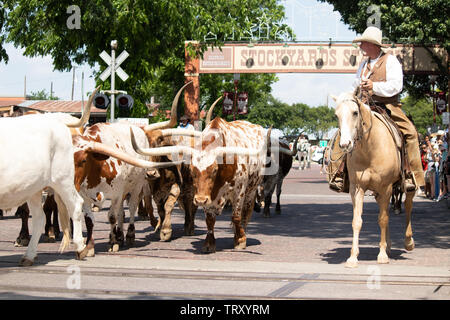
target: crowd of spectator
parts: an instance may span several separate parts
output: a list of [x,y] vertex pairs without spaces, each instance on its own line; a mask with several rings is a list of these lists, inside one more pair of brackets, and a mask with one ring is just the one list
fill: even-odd
[[447,198],[449,195],[449,189],[447,177],[450,173],[450,169],[448,155],[448,141],[449,135],[448,130],[439,130],[438,132],[425,136],[423,140],[420,144],[422,164],[425,174],[425,182],[426,184],[424,189],[419,191],[419,195],[424,196],[434,201],[440,201]]

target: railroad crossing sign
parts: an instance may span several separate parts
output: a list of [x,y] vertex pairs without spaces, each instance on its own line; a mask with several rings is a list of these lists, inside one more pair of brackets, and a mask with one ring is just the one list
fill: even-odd
[[115,94],[120,92],[115,92],[115,74],[117,74],[123,81],[127,80],[129,76],[123,69],[119,67],[122,62],[129,56],[128,52],[124,50],[116,59],[115,54],[118,44],[117,40],[111,40],[111,55],[110,57],[106,51],[103,51],[99,56],[107,63],[108,67],[104,70],[100,76],[101,81],[105,81],[111,75],[111,92],[110,90],[111,97],[110,120],[112,122],[114,122],[114,108]]
[[[127,80],[129,76],[128,75],[120,66],[121,63],[129,56],[128,52],[124,50],[115,60],[115,72],[123,81]],[[104,70],[100,76],[101,81],[105,81],[112,73],[112,59],[110,55],[105,51],[103,51],[100,55],[100,56],[108,65],[108,67]]]

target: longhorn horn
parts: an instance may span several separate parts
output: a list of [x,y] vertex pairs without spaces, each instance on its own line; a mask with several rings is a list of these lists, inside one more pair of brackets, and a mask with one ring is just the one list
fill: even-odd
[[267,131],[266,142],[267,140],[267,156],[270,157],[271,151],[271,132],[273,125],[271,125]]
[[182,161],[174,162],[153,162],[133,157],[126,153],[116,148],[111,147],[102,143],[90,141],[85,148],[86,151],[89,151],[99,153],[116,158],[129,164],[138,167],[147,169],[164,168],[177,165],[182,163]]
[[[232,154],[240,156],[257,156],[261,155],[263,151],[267,146],[270,143],[266,140],[263,144],[260,149],[255,149],[240,147],[219,147],[214,150],[214,152],[218,155],[228,154]],[[270,137],[272,126],[271,126],[268,131],[267,136],[268,137]]]
[[169,146],[153,148],[142,148],[137,144],[134,133],[133,134],[133,130],[130,126],[130,130],[131,142],[134,149],[138,154],[150,156],[161,156],[175,154],[183,152],[184,153],[190,154],[195,150],[191,148],[184,146]]
[[203,134],[199,131],[193,130],[189,130],[182,128],[171,128],[169,129],[165,129],[161,130],[161,133],[163,137],[175,135],[176,136],[182,136],[195,137],[199,137]]
[[297,148],[299,137],[300,139],[300,134],[295,141],[293,147],[293,149],[291,150],[283,147],[279,147],[279,152],[292,156],[295,156],[298,150],[298,146]]
[[144,131],[148,131],[152,130],[168,128],[173,127],[176,125],[177,121],[177,107],[179,98],[184,88],[190,84],[194,82],[193,81],[189,81],[179,89],[172,103],[171,114],[171,118],[170,120],[156,123],[153,123],[144,127]]
[[205,127],[210,123],[213,112],[213,110],[215,106],[223,97],[224,96],[222,96],[215,100],[215,101],[211,106],[208,111],[205,121]]
[[100,88],[102,86],[100,85],[93,91],[88,100],[88,102],[84,107],[83,114],[82,112],[82,116],[79,120],[71,121],[73,122],[67,121],[65,121],[66,126],[70,128],[75,128],[82,127],[88,120],[90,116],[90,111],[93,101],[95,95]]

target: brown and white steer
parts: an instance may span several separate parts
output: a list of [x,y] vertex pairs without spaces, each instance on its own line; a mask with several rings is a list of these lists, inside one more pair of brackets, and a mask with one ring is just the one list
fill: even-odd
[[[173,162],[159,163],[146,162],[146,157],[136,153],[132,145],[130,136],[132,128],[138,145],[149,147],[148,139],[142,129],[127,122],[118,122],[114,123],[99,123],[87,128],[82,135],[73,137],[75,168],[75,186],[84,200],[83,210],[85,214],[87,230],[87,245],[90,251],[89,255],[94,255],[94,242],[92,234],[94,219],[91,209],[91,205],[96,203],[98,194],[102,194],[104,198],[112,200],[108,215],[111,229],[110,234],[110,251],[118,251],[119,247],[124,242],[123,229],[124,212],[123,205],[124,198],[129,197],[129,205],[130,219],[126,236],[126,240],[129,245],[134,245],[135,236],[134,217],[142,197],[149,199],[150,191],[147,178],[154,179],[160,176],[157,167],[162,168],[174,166]],[[185,86],[179,90],[172,103],[172,117],[170,121],[153,125],[156,127],[176,123],[176,107],[182,90]],[[111,150],[121,150],[120,159],[116,156],[109,157]],[[128,155],[128,160],[136,159],[138,166],[124,161],[124,155]],[[103,147],[106,152],[100,153],[99,146]]]
[[234,248],[246,248],[245,228],[250,219],[254,204],[257,186],[261,183],[266,157],[266,139],[264,130],[261,126],[252,124],[246,121],[235,121],[230,123],[220,118],[215,118],[204,130],[196,141],[195,149],[189,146],[162,147],[157,151],[150,149],[146,150],[137,146],[137,151],[143,154],[154,154],[153,152],[162,152],[163,149],[175,159],[177,154],[182,153],[185,159],[186,154],[191,155],[190,164],[194,194],[194,205],[203,207],[206,215],[206,221],[208,232],[202,251],[206,253],[215,252],[214,228],[216,216],[220,214],[227,202],[231,202],[233,206],[232,220],[235,231]]
[[264,166],[266,159],[266,139],[264,130],[261,126],[245,121],[238,121],[228,122],[220,118],[214,118],[202,132],[202,145],[195,150],[200,150],[193,153],[191,168],[193,176],[194,195],[194,204],[203,207],[205,212],[208,231],[202,250],[205,253],[213,253],[216,249],[214,231],[216,216],[220,214],[228,200],[232,205],[232,222],[234,226],[234,249],[246,249],[246,238],[245,229],[250,219],[254,206],[257,186],[261,183]]

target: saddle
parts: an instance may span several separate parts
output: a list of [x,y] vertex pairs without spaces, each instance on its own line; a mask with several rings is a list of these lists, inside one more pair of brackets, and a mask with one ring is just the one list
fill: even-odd
[[390,110],[382,103],[377,103],[372,101],[372,102],[369,106],[373,112],[376,117],[385,124],[391,134],[396,145],[399,153],[400,160],[400,164],[401,180],[396,183],[399,183],[403,192],[406,190],[403,190],[404,182],[407,176],[414,178],[411,171],[408,156],[406,151],[406,147],[405,140],[403,134],[398,126],[392,119]]

